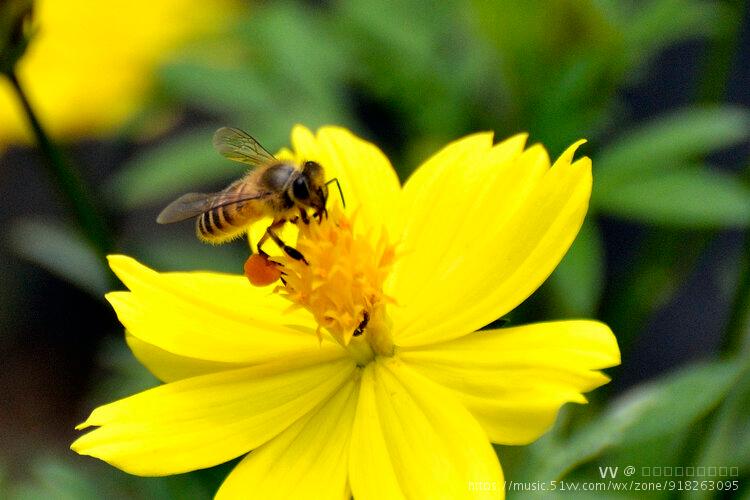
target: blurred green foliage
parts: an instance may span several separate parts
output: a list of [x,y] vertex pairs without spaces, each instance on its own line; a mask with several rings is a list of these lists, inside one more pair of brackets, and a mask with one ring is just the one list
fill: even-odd
[[[420,161],[448,141],[480,129],[495,129],[498,138],[524,130],[548,147],[553,156],[579,137],[589,138],[584,152],[594,158],[594,191],[587,221],[565,260],[535,298],[545,304],[545,314],[524,319],[587,316],[610,322],[627,351],[642,325],[685,278],[692,265],[691,257],[718,229],[746,229],[750,223],[750,185],[742,174],[748,159],[739,159],[734,173],[711,166],[711,153],[746,141],[750,133],[750,111],[720,103],[727,74],[717,74],[710,61],[690,105],[643,123],[632,124],[621,95],[649,73],[652,62],[664,49],[686,41],[702,40],[718,51],[707,56],[720,62],[733,47],[742,2],[683,0],[619,1],[615,0],[449,1],[431,3],[412,0],[385,3],[351,0],[314,8],[302,3],[283,2],[252,6],[229,32],[193,45],[160,70],[160,86],[146,117],[183,107],[206,115],[209,121],[247,128],[272,150],[284,146],[294,122],[314,127],[327,123],[342,124],[384,145],[404,180]],[[507,477],[519,481],[560,479],[598,481],[600,465],[729,465],[739,467],[745,495],[750,495],[750,364],[746,352],[727,352],[724,358],[691,365],[606,401],[604,390],[587,408],[567,408],[552,432],[528,448],[499,448]],[[102,189],[115,212],[153,211],[178,193],[224,183],[238,176],[238,170],[214,153],[209,142],[214,127],[201,124],[141,147],[108,181]],[[82,474],[68,459],[43,461],[23,485],[0,482],[11,498],[89,498],[106,492],[114,498],[194,498],[210,495],[223,469],[170,478],[142,480],[111,472],[105,464],[86,464],[91,473]],[[99,297],[107,280],[91,263],[97,256],[76,233],[46,221],[20,221],[10,234],[17,251]],[[224,271],[238,269],[244,253],[236,248],[213,249],[186,242],[193,235],[156,237],[145,233],[120,236],[120,246],[159,268],[184,269],[207,267]],[[660,239],[642,249],[641,260],[621,283],[607,283],[600,215],[638,223]],[[112,399],[115,389],[151,383],[133,361],[107,366],[113,377],[100,390]],[[122,129],[124,142],[150,134],[149,120],[142,117]],[[605,285],[619,289],[603,306]],[[748,324],[740,322],[740,334],[748,336]],[[379,119],[367,120],[375,108]],[[652,498],[676,496],[664,492]]]
[[8,242],[12,249],[61,278],[66,279],[94,296],[103,297],[110,285],[108,272],[102,267],[98,253],[78,230],[67,225],[38,218],[34,219],[19,220],[11,227],[8,236]]
[[[750,364],[733,361],[697,364],[662,379],[644,384],[633,389],[612,401],[605,410],[579,429],[564,433],[557,429],[530,447],[530,461],[537,461],[537,466],[531,468],[534,476],[551,480],[565,476],[577,468],[596,460],[604,464],[626,464],[643,466],[680,464],[664,461],[666,456],[654,461],[650,454],[661,446],[669,446],[673,459],[681,458],[673,446],[698,428],[692,427],[720,403],[730,390],[750,368]],[[623,460],[618,456],[627,456],[629,460]]]

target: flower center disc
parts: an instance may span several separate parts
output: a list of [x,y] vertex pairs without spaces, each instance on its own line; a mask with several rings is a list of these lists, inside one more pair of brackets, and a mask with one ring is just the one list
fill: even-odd
[[395,247],[389,243],[385,229],[376,236],[369,234],[355,234],[356,213],[350,220],[337,206],[320,223],[313,221],[308,224],[298,223],[299,233],[296,247],[304,256],[308,263],[285,256],[275,258],[282,266],[286,285],[278,287],[276,291],[294,303],[310,311],[318,324],[318,336],[322,328],[359,359],[372,358],[374,354],[390,356],[394,353],[390,323],[386,313],[386,304],[394,302],[383,293],[383,286],[395,258]]

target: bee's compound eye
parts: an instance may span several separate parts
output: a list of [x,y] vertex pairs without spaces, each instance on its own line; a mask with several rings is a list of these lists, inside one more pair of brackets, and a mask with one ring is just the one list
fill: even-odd
[[299,200],[304,200],[308,199],[310,195],[307,183],[303,176],[301,176],[294,180],[292,187],[292,191],[295,198]]

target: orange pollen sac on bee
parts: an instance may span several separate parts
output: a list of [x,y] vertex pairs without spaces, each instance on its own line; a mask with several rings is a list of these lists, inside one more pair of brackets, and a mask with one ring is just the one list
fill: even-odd
[[385,229],[372,231],[355,231],[357,217],[356,212],[350,219],[337,207],[330,211],[329,217],[322,220],[299,225],[299,234],[295,248],[304,255],[306,263],[286,256],[274,257],[281,264],[284,275],[283,286],[278,286],[276,291],[287,299],[311,312],[318,324],[318,336],[325,330],[344,347],[365,342],[373,354],[393,355],[393,346],[390,324],[385,308],[394,301],[384,294],[383,286],[396,258],[395,246],[390,244]]
[[270,285],[278,281],[282,273],[279,264],[271,260],[265,255],[254,253],[246,261],[244,265],[244,273],[252,285],[261,287]]

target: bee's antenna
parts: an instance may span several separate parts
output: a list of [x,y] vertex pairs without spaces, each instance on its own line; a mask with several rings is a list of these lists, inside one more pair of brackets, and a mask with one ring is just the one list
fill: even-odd
[[325,183],[326,186],[331,183],[335,182],[339,191],[343,207],[344,209],[346,206],[342,189],[339,182],[338,178],[333,178],[331,179]]

